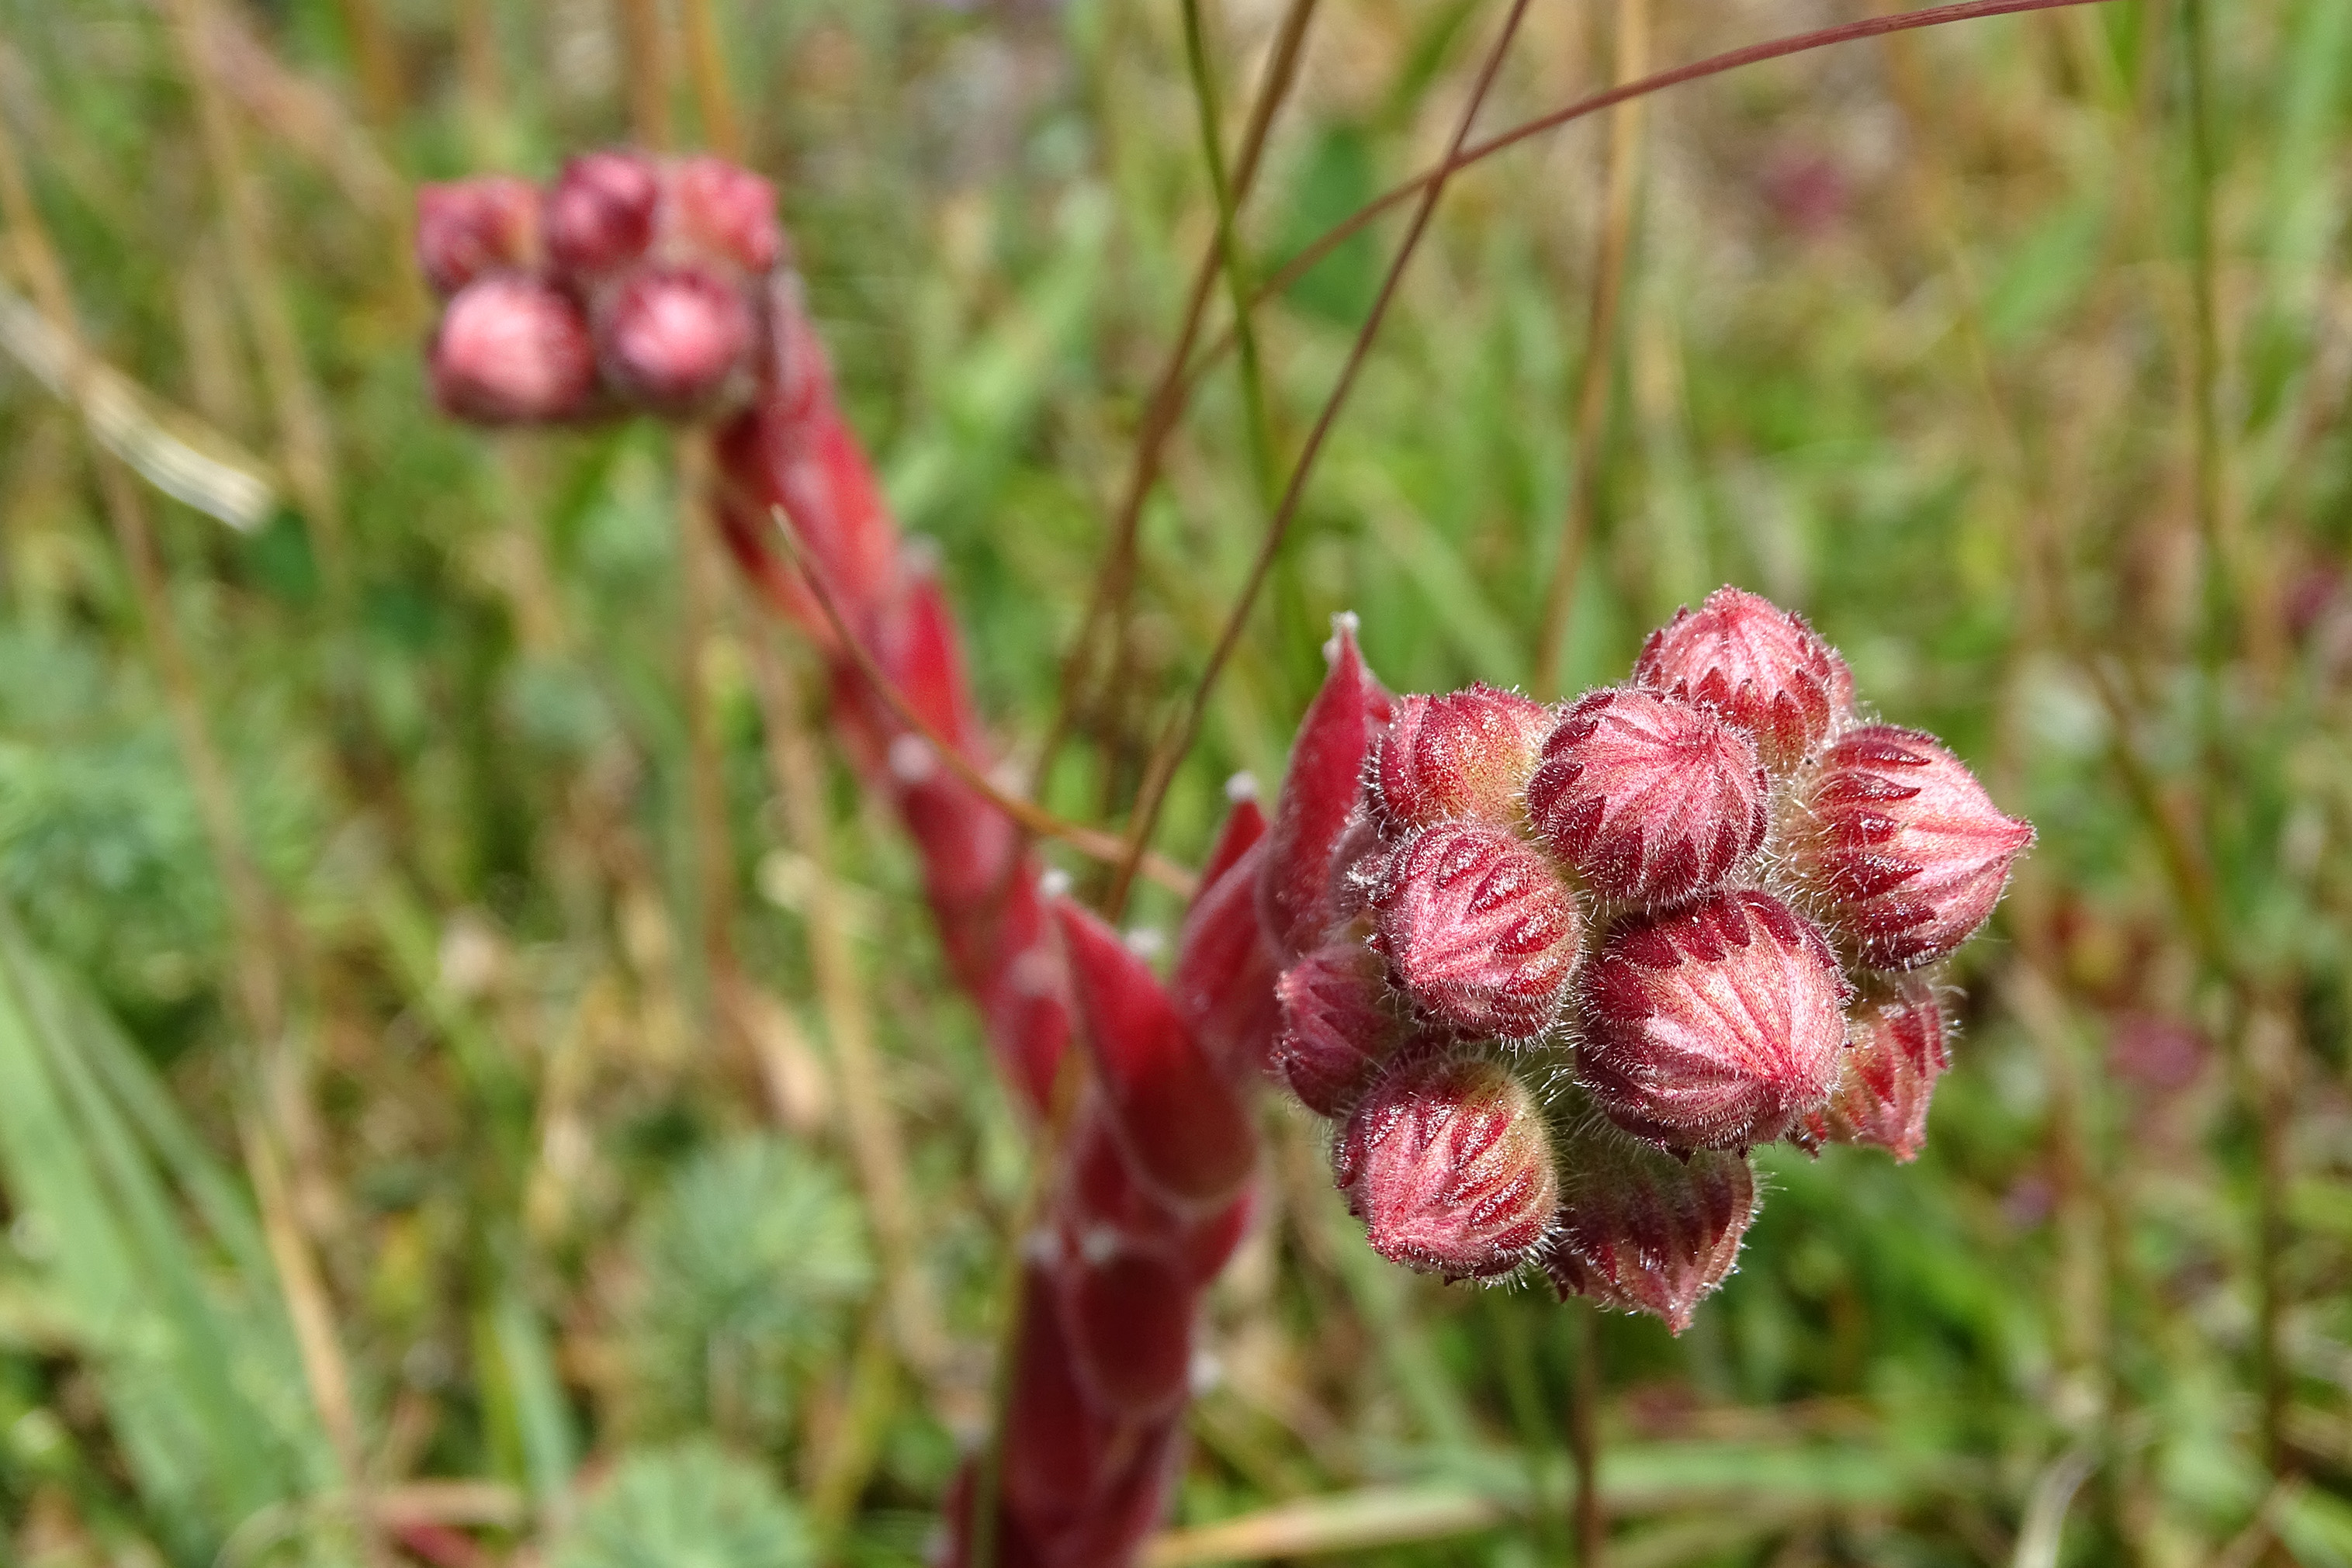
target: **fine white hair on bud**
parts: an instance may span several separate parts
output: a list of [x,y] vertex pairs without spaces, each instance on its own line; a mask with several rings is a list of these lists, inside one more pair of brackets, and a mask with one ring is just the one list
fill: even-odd
[[1128,950],[1138,957],[1148,960],[1158,957],[1165,951],[1167,945],[1165,933],[1156,926],[1137,926],[1125,931],[1122,939]]
[[1242,802],[1256,800],[1259,797],[1259,784],[1254,774],[1243,769],[1230,776],[1223,786],[1224,795],[1229,803],[1238,804]]
[[1072,879],[1067,872],[1058,867],[1050,867],[1040,875],[1038,885],[1040,894],[1049,900],[1059,899],[1067,896],[1072,887]]
[[1360,633],[1360,617],[1352,611],[1336,612],[1331,618],[1332,636],[1322,645],[1322,654],[1328,665],[1337,661],[1343,640],[1355,639]]

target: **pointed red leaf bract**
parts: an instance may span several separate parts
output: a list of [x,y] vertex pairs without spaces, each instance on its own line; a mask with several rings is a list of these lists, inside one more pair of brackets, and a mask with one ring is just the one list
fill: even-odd
[[1263,1070],[1272,1048],[1278,1021],[1275,958],[1256,915],[1255,888],[1265,847],[1255,843],[1197,900],[1182,925],[1168,988],[1178,1012],[1210,1058],[1232,1078],[1244,1082]]
[[1193,1039],[1157,980],[1107,925],[1065,898],[1052,903],[1065,948],[1081,1028],[1096,1065],[1113,1127],[1139,1176],[1175,1201],[1200,1207],[1231,1199],[1247,1179],[1255,1161],[1254,1131],[1235,1087]]
[[1378,733],[1391,716],[1391,699],[1364,665],[1349,622],[1335,625],[1328,676],[1302,721],[1267,835],[1269,848],[1258,887],[1259,913],[1278,957],[1286,964],[1318,943],[1330,917],[1329,897],[1333,856],[1362,795],[1365,763]]

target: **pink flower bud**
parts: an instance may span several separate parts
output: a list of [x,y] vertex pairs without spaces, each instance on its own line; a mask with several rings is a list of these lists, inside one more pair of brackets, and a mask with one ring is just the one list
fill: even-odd
[[775,189],[768,180],[722,159],[705,155],[680,159],[670,170],[670,193],[679,240],[697,252],[731,263],[751,274],[765,273],[777,265],[783,254],[783,235],[775,217]]
[[1362,791],[1364,764],[1380,729],[1391,716],[1391,700],[1365,666],[1355,643],[1352,618],[1336,618],[1326,681],[1304,716],[1268,834],[1269,848],[1257,894],[1259,912],[1278,958],[1286,964],[1319,943],[1330,919],[1329,897],[1334,850],[1348,829]]
[[1758,1202],[1753,1174],[1745,1154],[1707,1149],[1682,1157],[1599,1125],[1583,1132],[1567,1149],[1557,1239],[1544,1262],[1561,1295],[1581,1294],[1604,1306],[1658,1316],[1676,1336],[1690,1324],[1695,1307],[1729,1275]]
[[1486,1279],[1511,1272],[1538,1247],[1558,1203],[1551,1136],[1535,1095],[1509,1070],[1488,1060],[1459,1059],[1404,1062],[1388,1072],[1356,1107],[1334,1149],[1334,1176],[1352,1211],[1366,1222],[1370,1246],[1391,1261],[1453,1279]]
[[1539,852],[1502,829],[1474,823],[1443,823],[1420,831],[1394,853],[1375,903],[1380,942],[1412,1001],[1430,1015],[1470,1035],[1531,1038],[1552,1027],[1578,962],[1583,922],[1573,894],[1553,864]]
[[756,331],[752,314],[740,291],[699,268],[653,268],[628,277],[601,313],[600,340],[604,369],[620,397],[665,417],[689,417],[751,392]]
[[650,159],[632,152],[614,150],[585,153],[569,160],[547,199],[545,218],[548,250],[556,267],[577,277],[591,278],[605,275],[641,257],[653,240],[660,190],[657,168]]
[[429,372],[437,403],[457,419],[493,424],[561,421],[586,412],[594,391],[594,358],[586,320],[575,301],[553,287],[523,275],[499,273],[479,277],[460,290],[445,310],[429,355]]
[[1077,1013],[1095,1063],[1111,1126],[1138,1174],[1173,1202],[1198,1207],[1223,1203],[1235,1195],[1248,1177],[1255,1160],[1255,1134],[1237,1091],[1192,1037],[1153,976],[1106,924],[1064,898],[1052,904],[1067,957]]
[[419,264],[432,289],[446,298],[488,271],[531,268],[537,261],[541,199],[538,187],[527,181],[506,175],[486,175],[451,183],[422,185],[417,193],[415,248]]
[[1778,1137],[1799,1117],[1822,1104],[1835,1082],[1844,1040],[1843,1009],[1850,992],[1822,933],[1775,898],[1759,892],[1733,890],[1675,912],[1628,924],[1610,939],[1585,973],[1579,993],[1585,1028],[1578,1051],[1579,1078],[1610,1116],[1632,1133],[1675,1148],[1741,1148]]
[[1800,618],[1751,593],[1727,586],[1710,594],[1698,612],[1680,611],[1668,625],[1651,634],[1636,664],[1636,684],[1673,694],[1716,711],[1754,737],[1762,764],[1775,774],[1784,773],[1829,738],[1852,708],[1852,676],[1841,657]]
[[1479,685],[1437,697],[1412,694],[1397,700],[1394,718],[1379,743],[1375,779],[1382,815],[1398,831],[1449,819],[1468,818],[1508,827],[1521,821],[1520,796],[1554,719],[1549,708],[1517,694]]
[[1748,737],[1707,712],[1674,698],[1632,690],[1604,690],[1588,695],[1570,709],[1544,746],[1543,761],[1526,790],[1529,816],[1536,829],[1597,893],[1611,898],[1656,904],[1677,900],[1716,885],[1761,844],[1766,831],[1767,782]]
[[1320,1116],[1334,1118],[1345,1115],[1410,1034],[1410,1026],[1388,984],[1385,960],[1371,948],[1365,931],[1346,931],[1288,967],[1277,982],[1281,1023],[1273,1058],[1276,1073],[1302,1103]]
[[1930,1101],[1937,1080],[1949,1065],[1944,1018],[1931,987],[1916,977],[1905,977],[1863,995],[1849,1011],[1847,1042],[1837,1084],[1827,1104],[1803,1119],[1807,1141],[1877,1145],[1890,1151],[1899,1164],[1913,1161],[1925,1142]]
[[2012,861],[2033,839],[2031,825],[2000,814],[1971,772],[1931,737],[1886,725],[1855,730],[1832,745],[1801,785],[1801,810],[1790,834],[1791,873],[1819,917],[1868,967],[1895,969],[1916,967],[1951,953],[1985,922],[2004,889]]

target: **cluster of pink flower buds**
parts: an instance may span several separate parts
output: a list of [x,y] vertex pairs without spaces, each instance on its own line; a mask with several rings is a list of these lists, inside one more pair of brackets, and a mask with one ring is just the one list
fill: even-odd
[[1540,1269],[1560,1291],[1663,1317],[1676,1332],[1730,1270],[1757,1202],[1748,1149],[1776,1139],[1876,1145],[1908,1161],[1923,1143],[1931,1089],[1947,1064],[1947,1021],[1924,969],[1951,954],[1986,921],[2032,829],[1997,810],[1970,772],[1930,737],[1863,720],[1844,662],[1800,619],[1751,594],[1726,587],[1650,637],[1630,682],[1556,707],[1482,685],[1443,695],[1391,696],[1366,670],[1345,617],[1334,632],[1328,680],[1302,725],[1260,875],[1264,933],[1282,963],[1274,1071],[1307,1108],[1336,1122],[1334,1178],[1384,1257],[1451,1278],[1490,1279]]
[[548,191],[511,176],[485,176],[421,189],[415,245],[425,278],[446,302],[428,358],[434,393],[447,413],[481,423],[572,422],[608,412],[638,411],[675,419],[699,419],[742,406],[752,399],[773,358],[773,287],[785,248],[770,183],[725,161],[702,156],[659,160],[625,150],[575,157]]

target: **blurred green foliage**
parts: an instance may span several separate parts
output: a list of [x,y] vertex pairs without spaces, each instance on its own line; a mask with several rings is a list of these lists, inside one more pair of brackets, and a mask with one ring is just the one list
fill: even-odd
[[[437,420],[421,382],[425,311],[403,248],[414,181],[503,166],[544,174],[567,151],[624,136],[623,6],[604,0],[0,0],[0,104],[95,351],[172,413],[174,427],[263,455],[278,509],[243,535],[146,490],[193,690],[174,695],[83,442],[79,415],[0,361],[0,1558],[45,1564],[917,1562],[960,1447],[985,1413],[997,1282],[1024,1186],[1028,1134],[947,983],[892,829],[836,765],[822,845],[795,841],[766,746],[786,715],[762,698],[759,657],[811,697],[812,663],[731,597],[689,624],[678,577],[697,525],[665,433],[486,436]],[[1179,857],[1205,844],[1226,776],[1276,778],[1332,612],[1359,612],[1374,667],[1398,689],[1524,682],[1575,478],[1575,397],[1594,352],[1606,392],[1596,500],[1557,692],[1618,677],[1647,626],[1737,580],[1811,616],[1884,716],[1945,735],[2042,833],[1995,927],[1952,976],[1964,1034],[1916,1166],[1839,1150],[1770,1158],[1744,1269],[1680,1342],[1633,1320],[1600,1326],[1601,1482],[1622,1563],[2352,1563],[2352,10],[2342,0],[2127,0],[1825,50],[1653,98],[1612,340],[1587,341],[1606,176],[1601,121],[1535,141],[1458,176],[1317,473],[1160,835]],[[907,522],[936,540],[993,724],[1026,762],[1057,700],[1059,669],[1101,558],[1142,403],[1213,225],[1174,7],[680,0],[665,16],[679,134],[698,131],[688,13],[708,15],[752,162],[777,181],[861,433]],[[1531,1292],[1445,1291],[1378,1262],[1340,1210],[1304,1123],[1272,1112],[1265,1218],[1214,1296],[1179,1524],[1315,1500],[1335,1551],[1380,1563],[1559,1562],[1579,1309]],[[1259,538],[1263,509],[1229,368],[1204,375],[1146,509],[1119,659],[1080,703],[1044,795],[1070,817],[1114,822],[1197,674]],[[1496,9],[1327,0],[1244,217],[1263,274],[1439,146]],[[1629,17],[1666,65],[1861,13],[1825,1],[1538,5],[1495,93],[1496,127],[1606,81]],[[899,1126],[927,1337],[847,1124],[807,936],[824,865]],[[1392,223],[1341,247],[1258,315],[1277,447],[1295,452],[1377,287]],[[251,928],[225,880],[173,704],[205,729],[268,922]],[[1276,9],[1212,6],[1213,51],[1236,135]],[[713,712],[729,862],[707,866],[685,682]],[[241,965],[282,979],[281,1028],[257,1038]],[[301,476],[303,410],[325,431],[326,485]],[[23,232],[0,255],[0,283],[36,295]],[[232,131],[226,162],[202,132],[204,92]]]

